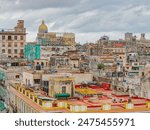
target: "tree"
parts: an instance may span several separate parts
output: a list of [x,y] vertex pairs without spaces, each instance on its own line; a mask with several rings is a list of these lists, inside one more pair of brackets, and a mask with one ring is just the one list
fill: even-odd
[[100,77],[101,70],[105,68],[105,65],[101,63],[99,63],[98,65],[97,63],[97,68],[99,71],[99,75]]
[[98,64],[97,65],[97,69],[101,70],[104,69],[105,65],[104,67],[104,64],[100,63]]

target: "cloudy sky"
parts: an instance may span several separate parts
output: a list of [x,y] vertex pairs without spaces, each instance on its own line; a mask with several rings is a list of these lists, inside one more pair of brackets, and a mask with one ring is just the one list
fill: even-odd
[[88,42],[93,42],[100,38],[101,36],[106,35],[110,36],[110,39],[115,39],[124,38],[124,32],[132,32],[138,35],[143,32],[147,33],[147,38],[150,38],[150,4],[149,0],[0,0],[0,28],[13,28],[16,24],[17,19],[24,19],[26,28],[28,33],[27,38],[28,41],[34,41],[37,33],[38,27],[42,20],[45,20],[46,24],[48,25],[49,31],[62,32],[72,32],[76,33],[76,41],[81,43]]

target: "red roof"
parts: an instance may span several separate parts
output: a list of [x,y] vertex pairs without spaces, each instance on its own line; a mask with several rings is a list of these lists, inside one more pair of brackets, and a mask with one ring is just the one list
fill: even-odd
[[122,43],[115,43],[114,46],[117,47],[121,47],[126,46]]

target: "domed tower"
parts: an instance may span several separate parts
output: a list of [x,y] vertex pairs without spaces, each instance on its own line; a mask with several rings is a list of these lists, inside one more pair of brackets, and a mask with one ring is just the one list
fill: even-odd
[[48,33],[48,28],[43,19],[41,26],[40,24],[38,31],[40,33]]

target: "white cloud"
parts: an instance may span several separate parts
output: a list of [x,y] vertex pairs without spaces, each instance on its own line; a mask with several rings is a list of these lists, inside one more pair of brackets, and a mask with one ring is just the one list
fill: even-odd
[[[44,19],[49,28],[49,31],[62,32],[72,32],[76,33],[77,41],[82,43],[88,41],[95,41],[102,35],[107,35],[111,37],[111,39],[115,39],[123,38],[123,34],[126,32],[132,32],[138,34],[142,32],[150,33],[149,25],[150,17],[150,5],[148,0],[131,0],[127,1],[117,0],[77,0],[47,0],[36,0],[33,5],[33,1],[29,0],[0,0],[0,28],[13,28],[16,24],[17,19],[24,19],[27,30],[29,33],[27,37],[28,40],[32,40],[36,38],[35,34],[37,33],[38,27],[42,20]],[[149,34],[146,36],[150,36]]]

